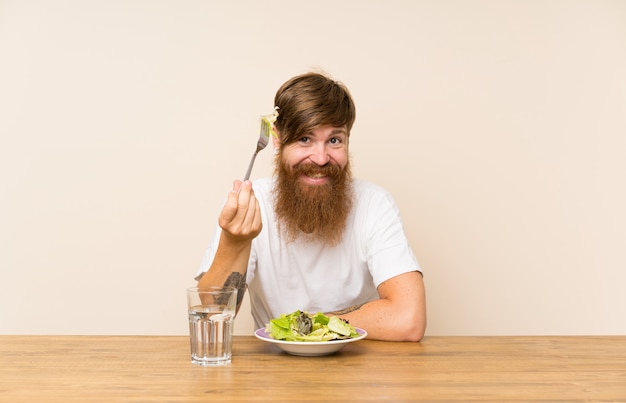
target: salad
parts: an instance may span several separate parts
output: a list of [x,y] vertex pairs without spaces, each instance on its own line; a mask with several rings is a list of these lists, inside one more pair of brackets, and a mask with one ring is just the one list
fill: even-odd
[[356,329],[346,321],[336,316],[329,317],[321,312],[310,314],[305,311],[298,310],[288,314],[283,314],[279,317],[271,320],[266,328],[266,332],[273,338],[279,340],[302,342],[315,342],[337,340],[354,338],[360,336]]

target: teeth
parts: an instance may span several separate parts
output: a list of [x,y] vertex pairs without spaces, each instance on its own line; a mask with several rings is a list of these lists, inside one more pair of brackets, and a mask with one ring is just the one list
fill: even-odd
[[317,174],[312,174],[308,175],[310,178],[317,179],[324,177],[324,175],[319,173]]

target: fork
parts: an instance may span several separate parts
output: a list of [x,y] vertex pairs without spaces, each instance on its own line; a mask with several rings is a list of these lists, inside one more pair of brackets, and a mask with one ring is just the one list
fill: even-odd
[[244,181],[248,180],[250,176],[257,154],[266,147],[269,141],[271,129],[271,123],[267,118],[262,118],[259,137],[254,154],[253,154],[251,159],[246,173],[243,180]]

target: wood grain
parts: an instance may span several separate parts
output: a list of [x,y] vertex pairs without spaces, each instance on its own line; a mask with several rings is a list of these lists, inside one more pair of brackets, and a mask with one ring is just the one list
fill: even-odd
[[322,357],[300,357],[287,355],[272,345],[248,336],[236,336],[233,349],[233,364],[227,367],[205,368],[190,364],[187,337],[127,336],[0,336],[0,402],[60,401],[119,402],[171,402],[180,401],[227,402],[273,401],[277,402],[338,401],[498,401],[626,401],[626,336],[550,337],[427,337],[420,343],[400,343],[365,340],[348,345],[338,354]]

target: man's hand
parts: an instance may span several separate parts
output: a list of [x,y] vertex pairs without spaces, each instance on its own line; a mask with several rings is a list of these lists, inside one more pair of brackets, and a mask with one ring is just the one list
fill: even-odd
[[233,190],[229,193],[227,201],[220,214],[219,219],[219,224],[223,231],[223,235],[227,237],[232,241],[237,242],[250,241],[256,237],[260,232],[262,228],[262,223],[260,209],[258,202],[252,189],[252,185],[250,181],[241,182],[240,180],[233,181]]
[[246,277],[248,260],[250,255],[252,241],[260,232],[262,228],[262,223],[259,203],[254,194],[250,181],[243,182],[236,180],[233,184],[233,190],[229,193],[227,201],[219,216],[219,224],[222,229],[218,248],[210,268],[198,281],[198,287],[219,286],[235,286],[238,290],[238,310],[245,293],[246,287]]

